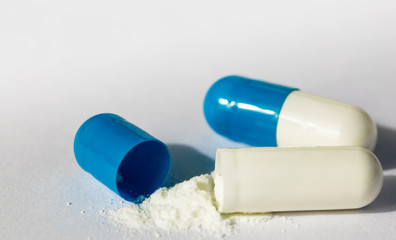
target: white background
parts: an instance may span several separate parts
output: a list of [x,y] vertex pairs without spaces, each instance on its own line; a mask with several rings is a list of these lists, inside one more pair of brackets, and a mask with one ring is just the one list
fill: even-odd
[[287,217],[285,222],[274,221],[234,236],[235,240],[242,237],[273,239],[396,239],[396,2],[383,0],[369,1],[212,1],[201,0],[139,1],[128,0],[102,1],[73,0],[65,1],[2,1],[0,4],[0,235],[2,239],[101,239],[120,238],[125,234],[116,226],[109,224],[101,212],[119,207],[121,199],[80,168],[75,161],[72,149],[74,135],[81,123],[91,116],[105,111],[118,114],[170,145],[174,159],[191,166],[191,175],[201,173],[193,167],[200,161],[213,160],[216,148],[241,146],[215,134],[205,122],[202,111],[203,98],[210,85],[220,77],[235,74],[296,87],[308,92],[360,106],[372,116],[379,128],[379,142],[375,152],[382,162],[385,174],[383,191],[374,203],[360,210],[276,214]]

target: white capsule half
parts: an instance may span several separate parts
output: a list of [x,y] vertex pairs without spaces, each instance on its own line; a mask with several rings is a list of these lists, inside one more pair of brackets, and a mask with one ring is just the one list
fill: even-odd
[[283,105],[279,116],[276,137],[278,146],[284,147],[289,146],[357,146],[365,147],[371,150],[374,150],[377,140],[377,129],[375,123],[367,113],[359,107],[341,102],[299,91],[292,91],[286,99]]
[[381,165],[375,155],[367,149],[356,147],[306,147],[302,148],[265,148],[217,149],[215,172],[215,194],[218,210],[223,213],[241,212],[246,213],[317,210],[352,209],[364,207],[373,201],[378,195],[382,187],[383,177]]

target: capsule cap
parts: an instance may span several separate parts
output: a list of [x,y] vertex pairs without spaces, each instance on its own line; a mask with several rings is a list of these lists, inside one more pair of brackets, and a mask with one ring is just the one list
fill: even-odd
[[76,134],[74,141],[74,154],[79,165],[107,187],[128,201],[139,202],[152,193],[164,183],[168,175],[170,168],[170,155],[167,146],[141,129],[117,115],[106,113],[93,116],[81,125]]
[[207,92],[204,102],[204,112],[206,120],[212,129],[219,134],[235,141],[242,142],[255,146],[277,146],[276,139],[276,131],[279,114],[283,104],[289,94],[297,89],[242,77],[238,76],[227,76],[214,83]]

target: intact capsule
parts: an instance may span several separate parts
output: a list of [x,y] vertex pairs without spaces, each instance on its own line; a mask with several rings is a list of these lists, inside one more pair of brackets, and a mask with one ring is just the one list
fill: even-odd
[[206,95],[204,102],[204,112],[207,122],[215,132],[232,140],[255,146],[266,146],[271,147],[280,146],[354,146],[363,147],[374,150],[377,139],[377,129],[375,124],[368,114],[359,107],[306,93],[297,89],[256,80],[235,76],[228,76],[219,80],[211,86]]
[[215,194],[218,210],[223,213],[243,212],[247,213],[316,210],[352,209],[364,207],[376,199],[381,189],[383,182],[382,168],[376,156],[367,149],[356,147],[313,147],[301,148],[254,148],[232,149],[217,149],[215,168]]

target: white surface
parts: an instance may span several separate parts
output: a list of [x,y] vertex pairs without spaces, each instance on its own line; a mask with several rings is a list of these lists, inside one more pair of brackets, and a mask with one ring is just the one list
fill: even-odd
[[[265,225],[253,228],[234,237],[293,239],[395,239],[396,203],[396,114],[394,106],[396,99],[396,29],[396,2],[392,0],[366,1],[278,1],[274,2],[252,1],[121,1],[75,1],[21,1],[0,1],[0,207],[0,236],[4,239],[106,239],[122,237],[123,233],[106,221],[99,211],[114,208],[119,204],[120,199],[78,167],[73,155],[72,144],[74,135],[81,123],[89,117],[101,112],[112,112],[118,114],[171,145],[174,167],[187,165],[187,175],[192,176],[211,169],[216,148],[243,146],[227,140],[211,131],[203,118],[202,103],[206,91],[213,82],[226,75],[235,74],[301,88],[307,92],[360,106],[370,114],[379,126],[379,141],[375,151],[385,170],[384,187],[378,199],[362,210],[291,213],[278,214],[286,221],[271,221]],[[195,236],[190,233],[179,238]]]
[[367,148],[373,150],[375,147],[377,139],[377,130],[375,124],[371,118],[365,111],[358,107],[341,102],[299,91],[293,91],[286,99],[282,107],[279,117],[277,128],[277,143],[279,147],[292,146],[355,146]]
[[[217,150],[215,169],[215,192],[219,211],[224,213],[241,212],[276,212],[314,210],[349,209],[360,208],[369,204],[377,197],[382,187],[383,177],[381,166],[375,155],[365,148],[349,147],[314,147],[310,148],[247,148],[231,149],[223,148]],[[220,186],[218,186],[218,178],[220,178]]]

